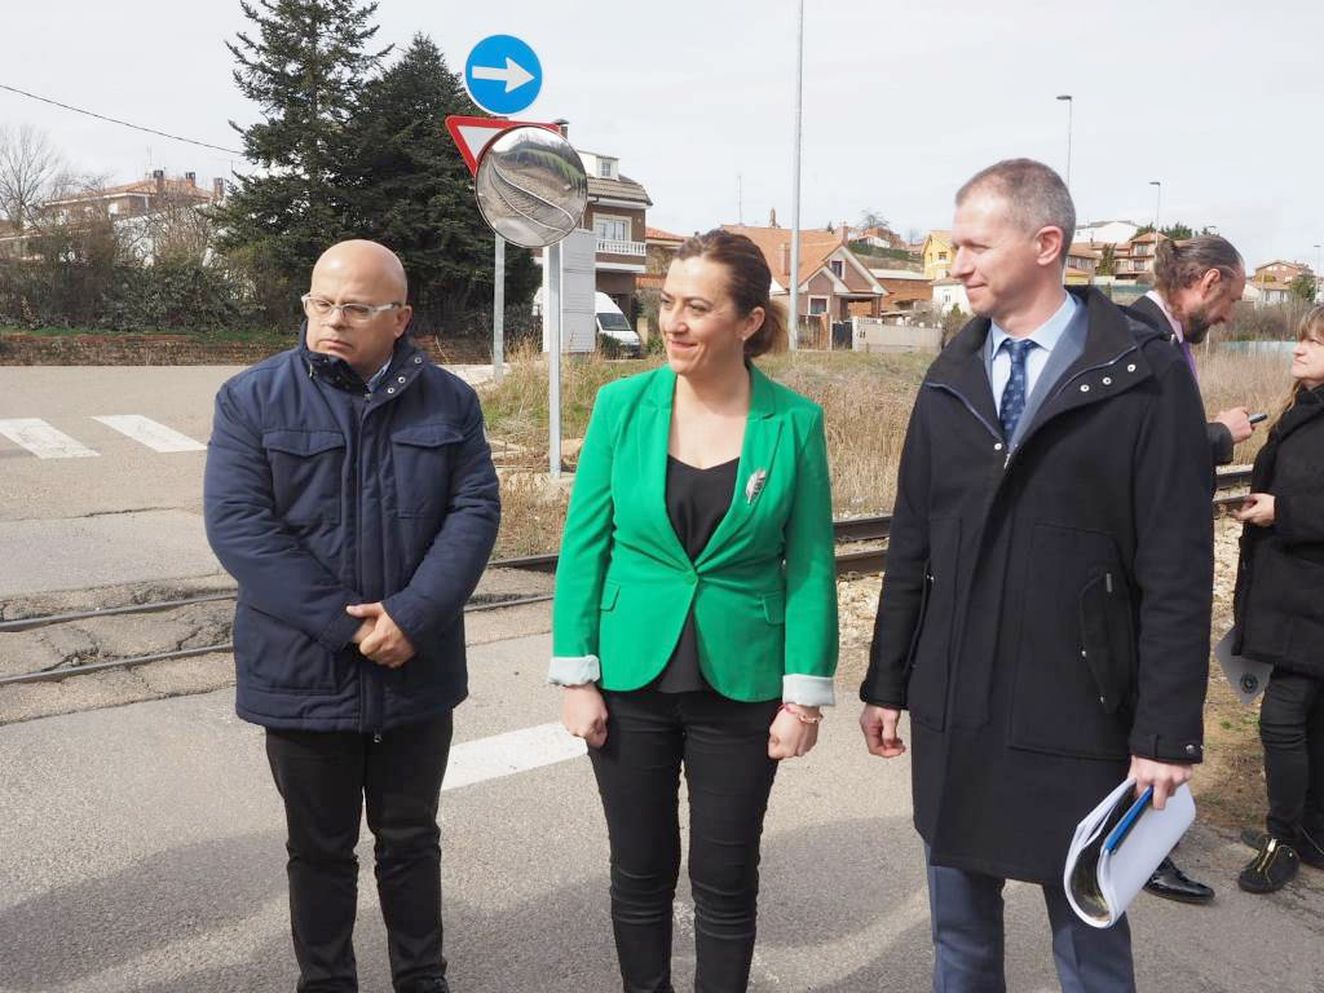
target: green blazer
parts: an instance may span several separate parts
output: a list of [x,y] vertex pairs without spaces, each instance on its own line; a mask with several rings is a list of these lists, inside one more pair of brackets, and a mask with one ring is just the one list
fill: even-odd
[[838,650],[837,605],[829,475],[822,408],[750,367],[752,394],[732,504],[700,557],[691,563],[670,522],[665,501],[667,458],[676,375],[668,366],[609,384],[599,390],[576,473],[556,574],[550,682],[567,686],[598,680],[604,689],[626,692],[650,684],[667,665],[692,605],[696,622],[700,669],[712,688],[739,701],[787,700],[808,705],[830,704]]

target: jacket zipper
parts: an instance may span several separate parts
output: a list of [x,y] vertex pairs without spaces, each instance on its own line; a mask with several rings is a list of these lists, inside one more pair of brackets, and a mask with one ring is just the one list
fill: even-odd
[[[1050,397],[1045,399],[1044,406],[1057,399],[1072,383],[1089,373],[1112,366],[1128,355],[1138,350],[1136,346],[1132,345],[1108,361],[1096,365],[1082,370],[1058,386]],[[998,441],[1003,441],[1001,433],[995,430],[962,393],[946,384],[928,384],[933,388],[947,391],[960,400],[963,404]],[[1004,474],[1014,454],[1023,448],[1024,438],[1022,444],[1013,448],[1010,441],[1006,441],[1006,449],[1003,462]]]
[[[362,554],[363,548],[362,524],[364,519],[363,506],[363,439],[365,434],[364,427],[372,394],[365,390],[363,410],[360,414],[355,449],[356,453],[355,476],[355,529],[356,577],[358,588],[363,589],[364,572]],[[360,698],[360,728],[362,732],[372,731],[375,740],[380,731],[379,720],[373,721],[370,714],[369,683],[369,670],[361,666],[359,678]]]

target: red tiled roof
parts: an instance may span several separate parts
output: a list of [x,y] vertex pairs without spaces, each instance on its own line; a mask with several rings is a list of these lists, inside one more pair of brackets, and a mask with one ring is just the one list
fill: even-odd
[[[749,237],[761,250],[776,282],[783,287],[790,288],[790,274],[782,259],[782,246],[789,248],[792,238],[792,230],[784,228],[751,227],[738,225],[723,225],[723,229]],[[829,256],[841,246],[841,240],[838,234],[819,230],[802,230],[800,238],[800,267],[798,283],[803,284],[825,265]]]
[[657,241],[684,242],[688,236],[676,234],[659,228],[650,227],[646,227],[645,232],[647,241]]

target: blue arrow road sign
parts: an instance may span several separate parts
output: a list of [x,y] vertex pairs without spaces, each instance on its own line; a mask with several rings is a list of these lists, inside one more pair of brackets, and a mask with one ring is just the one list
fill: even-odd
[[542,84],[542,69],[538,57],[524,41],[509,35],[493,35],[478,43],[469,54],[465,71],[465,83],[471,98],[482,108],[490,113],[503,116],[519,113],[532,104],[538,95]]

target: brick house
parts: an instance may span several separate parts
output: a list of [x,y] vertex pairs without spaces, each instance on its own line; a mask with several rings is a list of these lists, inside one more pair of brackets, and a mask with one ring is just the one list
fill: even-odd
[[[801,231],[800,264],[798,276],[800,317],[815,317],[832,322],[847,322],[851,316],[880,316],[888,292],[872,274],[866,264],[845,242],[850,233],[844,226],[839,232]],[[772,273],[771,297],[789,302],[791,281],[790,264],[792,231],[784,228],[724,225],[724,229],[750,237],[761,250]]]

